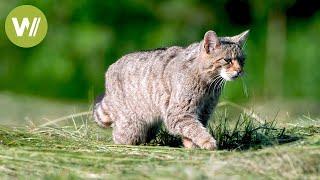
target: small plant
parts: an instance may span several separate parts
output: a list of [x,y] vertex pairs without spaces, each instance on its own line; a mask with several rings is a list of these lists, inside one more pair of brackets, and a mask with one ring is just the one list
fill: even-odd
[[[226,111],[223,113],[216,113],[213,119],[209,122],[208,126],[208,130],[217,141],[218,149],[235,150],[243,150],[251,148],[261,148],[267,146],[295,141],[299,138],[295,136],[286,135],[286,128],[277,128],[275,121],[276,120],[260,122],[246,114],[240,114],[239,118],[235,121],[229,118]],[[156,135],[154,139],[151,140],[150,144],[153,144],[169,146],[182,146],[181,139],[180,137],[177,137],[170,135],[163,126]]]
[[164,146],[177,147],[182,146],[182,142],[181,137],[177,136],[174,136],[170,134],[169,133],[165,128],[163,124],[160,129],[159,127],[157,134],[156,132],[155,134],[156,134],[152,140],[147,144],[152,145],[157,145]]
[[[266,121],[262,122],[257,121],[248,115],[246,114],[241,114],[235,122],[230,119],[225,111],[224,113],[216,113],[215,121],[211,121],[208,126],[209,132],[214,136],[217,141],[218,147],[219,149],[236,150],[243,150],[251,148],[261,148],[264,146],[279,144],[294,141],[298,139],[297,137],[290,136],[286,134],[285,128],[277,128],[275,120],[269,121],[271,122]],[[234,123],[234,125],[231,124]]]

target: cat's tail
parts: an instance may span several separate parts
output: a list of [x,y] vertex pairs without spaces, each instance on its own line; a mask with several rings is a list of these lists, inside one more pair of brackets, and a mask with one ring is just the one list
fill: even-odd
[[100,126],[105,128],[110,126],[112,124],[112,120],[111,120],[107,111],[105,107],[106,107],[105,101],[104,100],[105,94],[100,94],[96,99],[94,103],[93,114],[94,119],[97,123]]

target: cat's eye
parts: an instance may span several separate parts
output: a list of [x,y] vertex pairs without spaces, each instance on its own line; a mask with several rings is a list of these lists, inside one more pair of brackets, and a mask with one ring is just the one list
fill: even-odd
[[232,60],[231,58],[224,58],[224,61],[228,63],[229,64],[231,64]]

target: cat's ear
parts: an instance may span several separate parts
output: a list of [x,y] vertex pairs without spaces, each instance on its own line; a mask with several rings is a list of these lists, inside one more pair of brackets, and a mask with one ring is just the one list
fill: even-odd
[[212,52],[214,50],[220,47],[220,41],[217,35],[214,31],[211,30],[205,33],[203,43],[203,47],[206,53],[208,54]]
[[247,39],[249,34],[249,30],[247,30],[243,32],[238,35],[231,37],[232,41],[235,43],[239,44],[241,48],[242,46],[243,48],[243,46],[245,43]]

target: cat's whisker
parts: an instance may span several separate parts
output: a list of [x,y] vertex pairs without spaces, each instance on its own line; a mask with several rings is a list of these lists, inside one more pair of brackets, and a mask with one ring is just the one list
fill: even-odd
[[215,84],[219,84],[217,83],[223,78],[219,76],[220,77],[218,77],[211,83]]
[[211,87],[214,83],[219,77],[216,78],[210,83],[209,88],[211,91]]
[[213,90],[218,92],[218,88],[219,84],[223,81],[223,78],[221,78],[217,81],[218,82],[214,84]]
[[223,78],[223,81],[220,83],[218,93],[219,91],[219,95],[220,94],[223,88],[222,88],[225,81]]
[[217,78],[221,77],[220,74],[218,74],[213,77],[214,81],[213,79],[214,82]]
[[212,82],[213,83],[215,83],[221,79],[223,77],[218,76],[220,77],[215,78]]
[[223,79],[219,85],[218,88],[220,92],[223,84],[224,84],[225,80]]
[[214,75],[214,80],[210,83],[209,88],[210,90],[212,85],[213,84],[222,77],[220,75],[216,75],[215,77]]
[[227,82],[226,80],[223,86],[223,88],[226,86]]
[[220,93],[223,88],[226,81],[227,80],[223,79],[220,84],[218,88],[218,92],[220,95]]
[[223,90],[227,82],[225,79],[224,82],[222,86],[222,88]]

